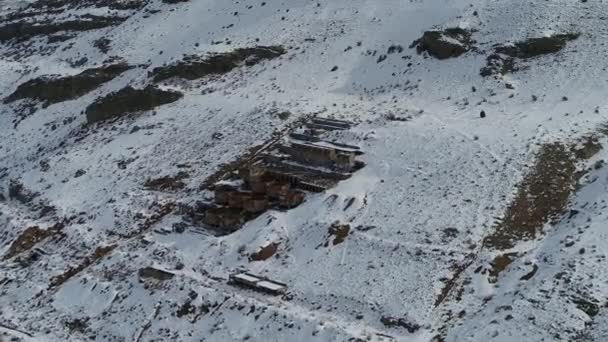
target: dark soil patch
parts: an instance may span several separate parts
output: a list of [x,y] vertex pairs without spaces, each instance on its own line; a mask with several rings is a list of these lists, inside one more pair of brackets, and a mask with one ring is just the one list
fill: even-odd
[[72,76],[60,77],[56,75],[47,75],[32,79],[22,84],[10,95],[4,99],[4,104],[23,99],[32,99],[42,102],[42,106],[46,107],[52,104],[74,99],[84,95],[100,86],[100,85],[113,79],[122,73],[134,67],[123,63],[119,63],[92,69],[88,69],[79,74]]
[[50,281],[49,289],[54,288],[60,286],[70,279],[96,262],[107,255],[112,252],[116,245],[111,245],[109,246],[105,246],[97,247],[93,253],[89,256],[85,257],[81,263],[77,266],[69,269],[65,272],[57,276],[53,277]]
[[12,40],[19,41],[23,41],[39,35],[51,35],[60,32],[70,31],[74,32],[94,30],[121,24],[127,18],[121,17],[106,17],[87,15],[75,20],[60,22],[56,22],[49,20],[42,22],[36,22],[22,21],[10,23],[0,26],[0,42],[6,42]]
[[474,42],[471,39],[471,32],[460,28],[449,28],[442,31],[428,31],[424,32],[423,36],[411,44],[410,48],[416,47],[418,53],[426,52],[435,58],[442,59],[457,57],[470,50]]
[[143,279],[155,279],[160,281],[164,281],[172,279],[175,275],[172,273],[161,270],[151,267],[144,267],[146,268],[141,268],[138,273],[139,277]]
[[142,89],[136,89],[128,86],[116,92],[111,93],[104,97],[99,98],[86,109],[87,122],[90,124],[120,117],[128,113],[131,113],[151,110],[159,106],[177,101],[183,97],[182,93],[175,91],[165,91],[152,86],[148,86]]
[[254,253],[249,256],[249,261],[263,261],[268,259],[275,255],[280,245],[281,244],[273,242],[263,247],[258,251]]
[[49,237],[62,234],[63,224],[59,223],[47,229],[42,229],[37,226],[28,227],[26,230],[13,241],[6,254],[4,255],[3,260],[9,259],[24,252],[32,249],[36,244]]
[[252,66],[264,60],[270,60],[285,54],[286,50],[280,46],[259,46],[250,48],[241,48],[230,52],[214,54],[206,57],[196,56],[189,56],[178,62],[171,65],[154,68],[150,74],[155,82],[159,82],[165,80],[176,77],[191,80],[199,79],[211,75],[219,75],[227,73],[241,65]]
[[172,177],[168,176],[152,179],[147,180],[144,184],[146,188],[160,191],[175,190],[183,189],[187,185],[182,181],[190,176],[187,172],[181,171],[176,175]]
[[489,55],[486,60],[486,66],[482,68],[480,73],[482,76],[501,75],[514,72],[520,69],[517,65],[517,59],[523,60],[548,54],[556,53],[563,49],[569,41],[577,39],[581,34],[575,33],[568,33],[566,34],[560,34],[548,37],[533,38],[510,45],[502,45],[494,47],[494,52]]

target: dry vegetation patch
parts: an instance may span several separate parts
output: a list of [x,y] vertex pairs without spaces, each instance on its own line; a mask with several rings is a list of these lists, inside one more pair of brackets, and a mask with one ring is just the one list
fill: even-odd
[[557,142],[543,145],[537,155],[535,165],[525,177],[519,186],[515,197],[508,208],[503,219],[495,228],[492,233],[484,239],[484,246],[497,249],[504,250],[514,247],[518,241],[534,239],[541,231],[545,223],[563,213],[568,203],[570,195],[574,190],[579,178],[577,171],[577,162],[576,155],[564,144]]
[[49,237],[62,234],[63,224],[58,223],[47,229],[42,229],[37,226],[28,227],[24,232],[15,239],[9,248],[7,253],[4,255],[3,260],[9,259],[33,248],[36,244]]

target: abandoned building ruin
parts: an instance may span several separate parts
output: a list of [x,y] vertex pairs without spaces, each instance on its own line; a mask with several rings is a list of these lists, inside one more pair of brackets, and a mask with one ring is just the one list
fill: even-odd
[[229,234],[240,228],[244,224],[270,209],[287,210],[299,206],[305,199],[307,192],[319,193],[336,185],[339,181],[347,179],[356,171],[362,168],[365,164],[355,158],[363,153],[358,147],[322,139],[327,132],[352,128],[352,123],[335,119],[313,118],[291,130],[281,139],[269,145],[246,163],[240,166],[237,172],[232,172],[212,187],[214,195],[213,202],[206,208],[202,217],[202,223],[220,234]]

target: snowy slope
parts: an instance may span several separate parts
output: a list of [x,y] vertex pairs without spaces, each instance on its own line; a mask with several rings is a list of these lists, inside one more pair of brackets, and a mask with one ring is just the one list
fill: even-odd
[[[0,104],[0,254],[7,255],[12,242],[30,226],[46,229],[64,221],[61,233],[41,240],[34,249],[0,261],[0,333],[26,341],[245,341],[477,341],[606,340],[607,332],[606,295],[605,190],[608,171],[602,165],[585,174],[567,206],[579,214],[561,217],[535,239],[521,242],[510,251],[498,251],[482,246],[513,199],[517,186],[533,164],[541,145],[557,141],[571,144],[606,122],[607,6],[604,2],[546,1],[482,1],[322,0],[245,1],[193,0],[172,4],[151,0],[140,9],[120,10],[89,4],[49,15],[55,22],[87,14],[120,16],[127,19],[118,25],[76,33],[74,38],[58,43],[50,53],[13,54],[31,47],[48,47],[47,37],[33,37],[26,43],[3,42],[0,46],[0,92],[4,99],[26,81],[45,74],[74,75],[116,56],[135,67],[81,97],[40,108],[15,126],[18,104]],[[356,127],[335,135],[341,142],[361,146],[366,167],[326,192],[308,195],[304,204],[290,211],[269,211],[230,235],[219,237],[190,230],[160,234],[184,219],[179,209],[211,196],[199,187],[213,173],[300,118],[312,114],[356,121]],[[185,55],[219,52],[258,45],[283,45],[288,53],[278,58],[202,80],[161,82],[162,89],[176,89],[185,94],[181,100],[108,123],[86,125],[85,108],[99,97],[129,85],[140,88],[152,83],[149,73],[154,68],[180,60]],[[557,53],[521,61],[522,70],[496,78],[479,75],[494,45],[571,31],[582,34]],[[456,58],[437,60],[408,47],[428,29],[456,27],[472,30],[477,49]],[[273,297],[227,284],[228,276],[239,267],[288,283],[289,298]],[[475,270],[486,265],[497,255],[515,250],[519,255],[493,282]],[[185,189],[156,192],[143,186],[148,179],[174,175],[186,170]],[[336,221],[370,229],[353,229],[343,243],[325,246],[328,228]],[[267,260],[250,262],[247,256],[270,242],[281,242],[276,256]],[[150,265],[176,274],[167,281],[141,279],[137,271]],[[590,316],[574,302],[583,297],[597,302],[599,313]],[[17,182],[36,196],[22,202],[8,190]],[[0,7],[1,15],[23,11],[22,2],[5,2]],[[577,164],[582,170],[607,157],[604,151]],[[78,270],[66,281],[54,287],[53,279],[71,269]],[[93,45],[101,37],[111,41],[107,55]],[[387,318],[399,319],[418,329],[385,323]],[[534,265],[539,269],[528,281],[520,280]],[[95,249],[110,246],[112,250],[97,259]],[[390,46],[402,46],[402,53],[386,53]],[[286,121],[276,116],[279,111],[292,112]],[[389,120],[390,115],[408,119],[404,121]],[[189,302],[187,314],[177,314]]]

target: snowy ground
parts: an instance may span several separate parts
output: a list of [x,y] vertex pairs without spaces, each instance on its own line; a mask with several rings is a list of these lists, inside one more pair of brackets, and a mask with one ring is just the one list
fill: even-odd
[[[0,59],[0,92],[4,98],[29,78],[47,74],[71,75],[101,64],[109,56],[118,56],[132,64],[147,65],[129,71],[76,100],[58,103],[41,109],[14,127],[14,105],[0,104],[0,199],[0,254],[5,255],[12,241],[30,226],[48,227],[69,217],[62,236],[48,238],[35,245],[45,253],[25,266],[15,258],[0,261],[0,332],[28,341],[159,341],[318,341],[379,340],[428,341],[439,335],[447,341],[526,341],[587,339],[600,342],[607,338],[605,243],[607,169],[601,166],[585,176],[569,207],[579,212],[571,218],[567,215],[535,240],[516,246],[521,255],[492,283],[473,271],[497,253],[480,246],[504,212],[541,143],[575,140],[606,122],[607,6],[604,2],[544,1],[510,1],[292,0],[260,2],[243,1],[193,0],[172,5],[153,0],[144,8],[160,12],[135,11],[119,26],[79,33],[48,56]],[[191,204],[205,196],[198,187],[211,174],[301,116],[315,113],[360,122],[339,136],[340,141],[362,147],[366,167],[327,192],[308,195],[305,204],[287,212],[269,211],[230,236],[216,237],[193,232],[158,234],[182,219],[176,210],[140,232],[142,222],[163,203]],[[201,85],[199,81],[168,84],[186,94],[180,101],[109,124],[83,128],[86,119],[82,111],[98,97],[128,85],[143,86],[151,82],[147,71],[188,54],[201,54],[255,45],[284,45],[289,53],[277,59],[237,70]],[[581,32],[581,36],[560,52],[521,63],[530,67],[499,79],[483,78],[478,73],[493,45],[562,32]],[[407,47],[427,29],[454,26],[477,30],[472,34],[480,51],[447,60],[428,59]],[[240,266],[288,284],[290,301],[226,285],[228,275]],[[147,179],[176,174],[184,169],[189,175],[185,189],[173,192],[150,191],[142,186]],[[87,266],[59,287],[50,286],[52,278],[85,262],[99,246],[116,245],[112,252]],[[325,246],[328,227],[335,221],[374,229],[353,231],[342,244]],[[138,269],[151,265],[175,273],[172,279],[162,282],[138,279]],[[9,197],[9,180],[17,180],[37,196],[27,205]],[[276,258],[250,263],[247,256],[269,242],[281,242]],[[400,318],[420,326],[415,332],[382,324],[382,317]],[[453,294],[437,305],[448,280],[454,278],[463,295],[457,300]],[[576,306],[576,299],[596,300],[600,313],[592,317]],[[102,36],[112,40],[107,56],[92,45]],[[391,45],[401,45],[405,50],[378,61]],[[55,206],[55,214],[41,215],[35,204]],[[177,311],[188,301],[194,310],[178,318]],[[0,47],[2,56],[22,47],[5,44]],[[105,8],[84,8],[74,13],[105,13]],[[293,114],[285,122],[273,114],[286,109]],[[84,66],[72,67],[68,61],[88,57]],[[539,269],[530,280],[520,281],[534,265]],[[406,121],[388,121],[388,114],[410,118]],[[603,150],[587,163],[608,158]],[[46,44],[46,38],[33,38],[34,44]],[[454,270],[473,261],[460,275]],[[355,204],[344,209],[351,197]]]

